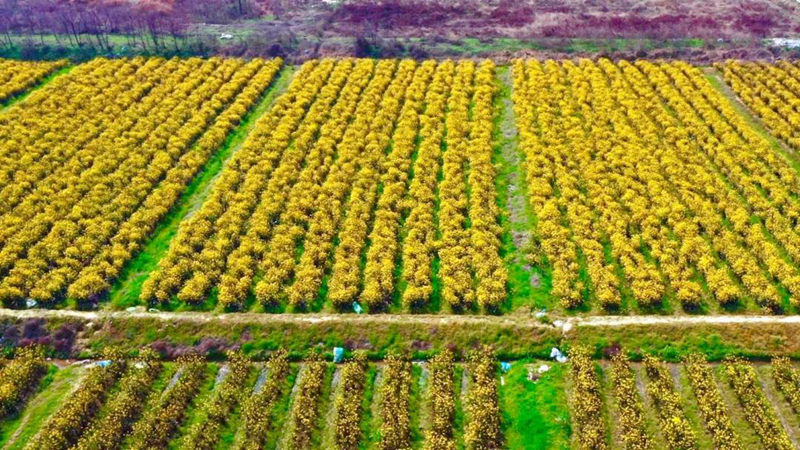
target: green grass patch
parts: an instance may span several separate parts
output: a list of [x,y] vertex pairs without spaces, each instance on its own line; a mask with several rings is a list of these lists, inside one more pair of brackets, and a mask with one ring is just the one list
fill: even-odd
[[299,372],[299,365],[292,363],[290,374],[287,378],[283,390],[284,394],[278,402],[274,406],[271,412],[272,424],[267,435],[265,448],[276,448],[278,442],[288,424],[290,414],[291,394],[292,388],[297,380]]
[[[539,257],[543,264],[534,265],[527,262],[528,253],[541,253],[534,248],[535,233],[537,221],[528,200],[528,192],[524,166],[524,154],[520,151],[511,96],[512,89],[511,68],[507,66],[499,66],[497,70],[496,80],[498,92],[494,99],[493,161],[498,169],[496,179],[496,198],[498,207],[501,212],[499,222],[503,229],[501,255],[505,259],[508,272],[508,297],[505,310],[516,311],[521,308],[538,309],[554,309],[557,305],[557,300],[549,293],[552,286],[552,269],[544,258]],[[515,234],[528,235],[528,248],[519,248],[513,239]],[[538,284],[532,281],[534,277],[538,277]]]
[[362,448],[373,449],[379,448],[380,438],[380,432],[382,421],[380,406],[382,396],[380,391],[385,373],[385,366],[378,366],[376,369],[376,375],[372,387],[372,396],[368,418],[367,432],[362,440]]
[[367,437],[370,433],[370,425],[373,420],[373,411],[372,406],[375,396],[375,383],[377,375],[377,368],[371,364],[368,367],[366,374],[366,380],[362,405],[362,414],[360,426],[361,432],[361,441],[358,448],[362,450],[367,450]]
[[453,420],[453,436],[458,449],[460,450],[464,448],[464,444],[463,435],[464,435],[465,415],[464,397],[465,392],[462,391],[462,382],[465,372],[463,365],[455,365],[454,380],[455,412]]
[[247,382],[241,391],[240,399],[242,400],[235,405],[222,428],[220,433],[216,448],[221,450],[233,448],[237,433],[242,423],[242,418],[241,416],[243,403],[250,397],[253,392],[253,388],[262,368],[257,366],[251,369],[251,372]]
[[421,431],[420,416],[420,410],[422,403],[422,390],[423,386],[422,373],[422,367],[418,364],[413,364],[411,374],[411,386],[409,402],[410,428],[411,443],[413,448],[422,448],[425,436]]
[[[176,366],[173,362],[165,362],[162,370],[151,386],[150,392],[138,417],[141,418],[145,416],[148,412],[158,405],[158,401],[163,393],[166,387],[172,379],[175,374]],[[122,447],[125,448],[129,448],[131,441],[131,437],[129,434],[124,441]]]
[[506,447],[517,449],[569,449],[572,432],[566,392],[566,378],[568,371],[568,366],[564,364],[550,364],[550,370],[542,374],[536,382],[528,380],[528,366],[532,365],[534,373],[540,362],[525,360],[513,364],[511,370],[503,375],[504,383],[499,386],[501,408],[503,412]]
[[326,427],[326,419],[328,410],[333,407],[332,388],[333,375],[337,366],[330,364],[326,367],[326,371],[323,383],[321,396],[318,402],[317,409],[318,415],[315,428],[312,431],[311,448],[325,448],[322,446],[324,435],[324,431]]

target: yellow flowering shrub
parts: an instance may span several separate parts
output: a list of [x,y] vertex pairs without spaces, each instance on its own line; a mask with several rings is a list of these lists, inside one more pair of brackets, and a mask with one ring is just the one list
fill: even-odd
[[[800,207],[794,199],[800,192],[800,180],[790,163],[733,108],[728,100],[710,84],[701,70],[684,62],[600,61],[517,61],[513,62],[514,90],[512,94],[525,166],[528,197],[536,216],[536,239],[553,275],[552,293],[569,309],[590,300],[611,311],[622,306],[621,296],[627,291],[640,307],[649,308],[672,296],[688,309],[697,308],[708,296],[701,287],[705,284],[716,302],[726,305],[751,297],[770,312],[782,309],[781,287],[787,289],[794,304],[800,299],[800,234],[796,230]],[[583,269],[589,280],[578,276]]]
[[776,415],[775,411],[763,392],[753,367],[748,363],[739,359],[730,359],[725,362],[725,369],[731,385],[736,393],[738,399],[744,410],[745,416],[760,437],[766,449],[792,449],[793,446],[786,431]]
[[0,135],[8,137],[0,148],[0,222],[3,230],[0,239],[0,300],[14,307],[29,297],[49,305],[67,298],[94,304],[106,293],[123,268],[139,250],[188,185],[270,83],[281,64],[281,60],[189,59],[138,58],[112,60],[97,58],[57,78],[12,107],[0,122]]
[[5,101],[26,91],[45,77],[55,71],[67,65],[69,60],[43,61],[21,61],[5,59],[0,58],[0,104]]

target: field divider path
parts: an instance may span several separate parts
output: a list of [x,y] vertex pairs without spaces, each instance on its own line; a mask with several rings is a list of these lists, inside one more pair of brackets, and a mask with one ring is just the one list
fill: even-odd
[[497,128],[494,145],[497,162],[501,168],[498,172],[498,196],[504,221],[507,221],[504,228],[503,245],[505,249],[505,257],[509,272],[508,282],[509,288],[509,298],[506,307],[513,310],[533,299],[533,307],[549,307],[554,306],[536,294],[541,289],[543,268],[534,269],[527,259],[533,250],[533,231],[536,227],[534,213],[527,197],[528,193],[523,154],[519,146],[519,135],[512,97],[514,87],[511,66],[499,67],[497,77],[500,89],[498,96]]
[[571,317],[567,318],[550,316],[551,324],[531,317],[510,316],[430,314],[384,314],[360,315],[329,313],[277,313],[273,314],[252,312],[221,313],[188,311],[111,311],[107,310],[87,311],[60,309],[16,309],[0,308],[0,318],[23,319],[73,319],[89,321],[117,319],[154,319],[162,321],[179,321],[197,323],[215,322],[236,324],[245,323],[255,323],[274,324],[278,323],[319,324],[342,322],[352,324],[377,324],[404,323],[411,325],[427,324],[432,325],[457,324],[468,326],[491,325],[514,326],[532,329],[560,329],[565,333],[580,327],[603,327],[616,328],[649,325],[698,325],[733,324],[752,325],[756,324],[795,325],[800,324],[800,315],[786,316],[760,315],[661,316],[655,315]]

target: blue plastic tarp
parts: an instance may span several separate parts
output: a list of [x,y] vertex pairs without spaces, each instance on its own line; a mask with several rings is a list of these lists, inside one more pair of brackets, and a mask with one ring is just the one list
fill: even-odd
[[344,348],[340,347],[334,347],[333,352],[333,362],[335,363],[339,363],[343,361],[345,352]]

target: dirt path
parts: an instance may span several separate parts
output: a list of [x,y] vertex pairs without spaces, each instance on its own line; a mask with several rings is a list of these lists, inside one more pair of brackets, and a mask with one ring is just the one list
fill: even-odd
[[800,316],[772,316],[766,315],[756,316],[734,315],[710,315],[706,316],[600,316],[566,319],[564,327],[568,324],[579,327],[623,327],[637,325],[660,325],[677,324],[692,325],[715,324],[800,324]]
[[[524,250],[529,244],[531,237],[526,208],[527,204],[524,194],[524,177],[521,168],[521,157],[516,145],[518,134],[511,96],[503,96],[502,101],[503,112],[501,117],[500,128],[502,140],[500,155],[506,167],[513,168],[507,175],[507,197],[506,206],[508,211],[514,245],[519,250],[513,253],[518,263],[523,263]],[[502,84],[510,90],[513,89],[513,83],[511,69],[507,68],[499,72],[499,78]]]
[[167,322],[181,321],[194,323],[265,324],[285,323],[290,324],[313,324],[346,323],[357,325],[405,323],[411,325],[436,325],[459,324],[466,326],[496,325],[535,328],[561,328],[565,333],[577,327],[622,327],[648,325],[664,325],[745,324],[800,324],[800,315],[788,316],[753,315],[661,316],[650,315],[573,317],[560,319],[555,316],[551,316],[552,323],[545,323],[529,316],[452,315],[438,314],[385,314],[363,315],[324,313],[292,314],[187,312],[101,311],[57,310],[38,309],[20,310],[0,308],[0,318],[8,318],[21,320],[38,318],[51,319],[74,319],[88,322],[121,319],[157,320]]

